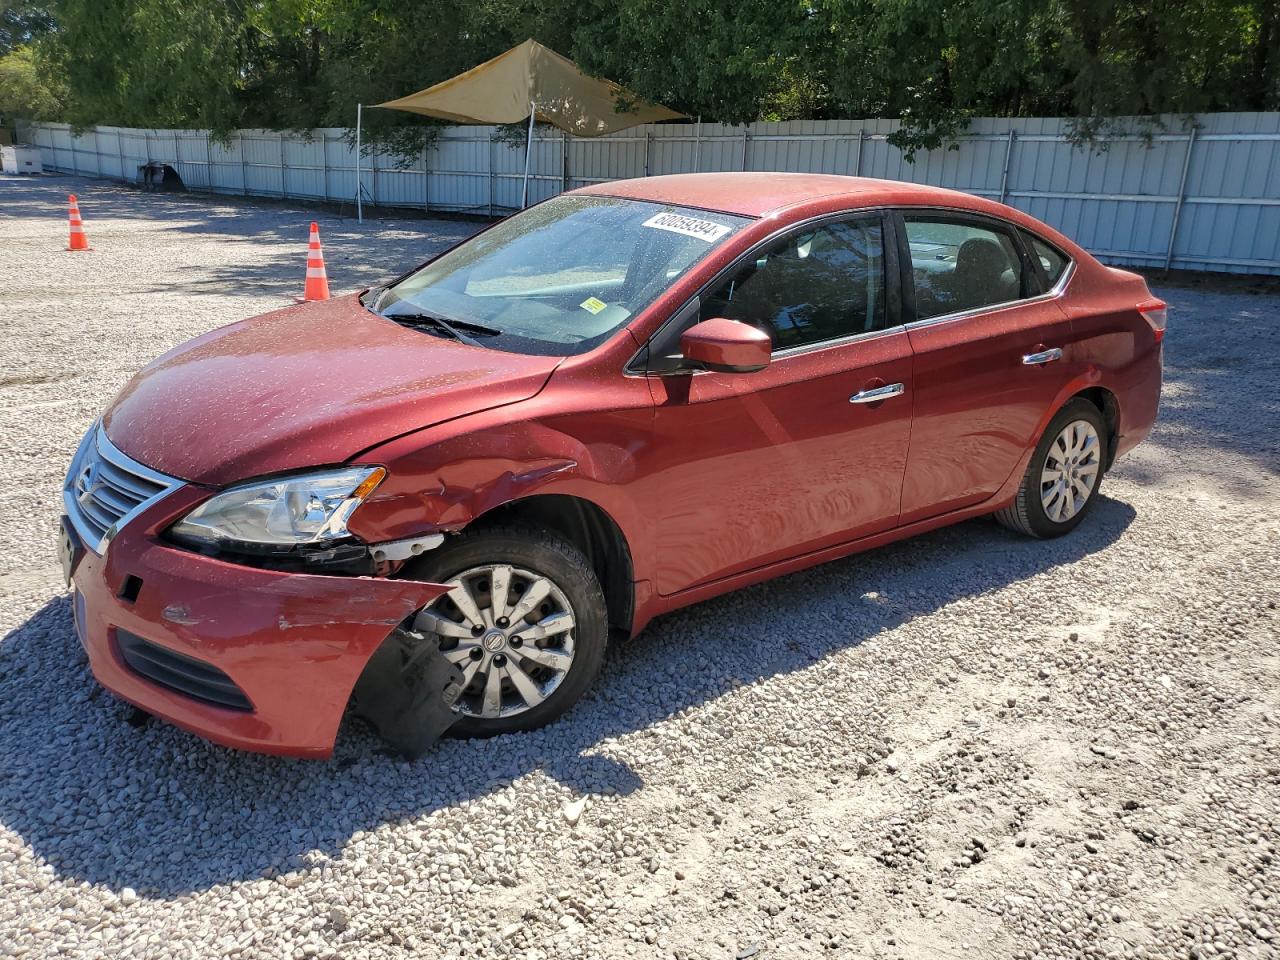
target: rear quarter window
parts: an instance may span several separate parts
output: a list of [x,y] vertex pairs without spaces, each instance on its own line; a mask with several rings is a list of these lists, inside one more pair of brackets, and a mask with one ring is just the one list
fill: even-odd
[[1023,239],[1032,258],[1039,266],[1043,273],[1049,288],[1055,286],[1066,270],[1070,262],[1069,257],[1042,239],[1022,230]]

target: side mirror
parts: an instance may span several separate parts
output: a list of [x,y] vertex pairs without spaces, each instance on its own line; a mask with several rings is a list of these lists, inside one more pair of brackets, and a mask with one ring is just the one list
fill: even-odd
[[696,324],[684,332],[680,339],[684,370],[701,369],[718,372],[742,373],[760,371],[769,364],[772,350],[771,339],[767,334],[744,323],[722,318],[713,318]]

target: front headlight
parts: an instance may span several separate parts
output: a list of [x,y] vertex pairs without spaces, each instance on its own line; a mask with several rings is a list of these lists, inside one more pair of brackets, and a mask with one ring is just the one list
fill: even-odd
[[353,466],[254,482],[230,488],[206,501],[170,529],[170,537],[201,547],[260,550],[269,552],[301,546],[325,547],[350,537],[346,524],[352,513],[386,475],[385,468],[373,466]]

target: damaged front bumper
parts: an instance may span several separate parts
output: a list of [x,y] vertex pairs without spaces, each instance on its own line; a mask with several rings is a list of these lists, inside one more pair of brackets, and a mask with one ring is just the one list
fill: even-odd
[[[183,510],[186,491],[179,490],[117,533],[103,556],[74,545],[66,564],[74,586],[76,625],[95,677],[107,689],[140,709],[222,745],[269,753],[321,758],[331,755],[339,723],[356,684],[385,640],[387,649],[363,684],[363,710],[401,751],[411,755],[425,749],[420,733],[447,728],[449,718],[435,705],[424,707],[424,684],[444,698],[456,676],[436,651],[412,661],[401,622],[448,591],[447,585],[381,578],[285,573],[231,563],[170,546],[156,536],[174,514]],[[422,720],[418,735],[394,739],[394,718]],[[420,680],[397,675],[391,664],[418,669]]]

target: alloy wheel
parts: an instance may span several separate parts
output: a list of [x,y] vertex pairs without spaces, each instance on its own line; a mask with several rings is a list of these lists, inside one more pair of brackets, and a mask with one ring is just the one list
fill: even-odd
[[1067,424],[1049,447],[1041,474],[1041,499],[1045,514],[1051,521],[1062,523],[1071,519],[1081,511],[1095,488],[1101,464],[1100,457],[1101,444],[1095,426],[1086,420],[1076,420]]
[[516,715],[539,705],[557,689],[574,662],[576,618],[566,595],[553,581],[541,574],[511,565],[495,564],[470,568],[449,581],[450,591],[416,617],[415,630],[435,639],[444,655],[463,670],[465,687],[454,708],[467,715],[487,719]]

